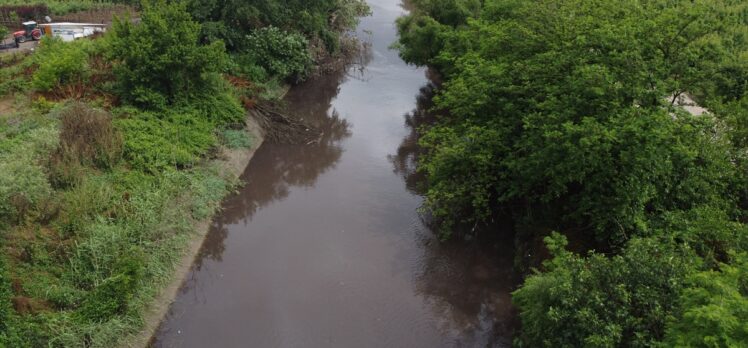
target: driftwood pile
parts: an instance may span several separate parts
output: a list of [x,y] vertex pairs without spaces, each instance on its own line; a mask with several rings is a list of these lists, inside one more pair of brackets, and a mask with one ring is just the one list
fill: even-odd
[[305,145],[317,143],[322,139],[323,132],[316,127],[306,123],[296,117],[286,115],[271,107],[257,104],[254,108],[249,111],[258,123],[264,132],[265,141],[282,144]]

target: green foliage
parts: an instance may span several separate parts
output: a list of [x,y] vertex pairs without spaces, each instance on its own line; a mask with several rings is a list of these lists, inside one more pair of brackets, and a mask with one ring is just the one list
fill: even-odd
[[48,198],[51,192],[51,188],[42,167],[33,163],[30,163],[28,158],[21,157],[19,158],[3,158],[0,162],[0,220],[2,224],[13,223],[19,223],[25,218],[28,213],[33,212],[42,201]]
[[117,163],[122,154],[122,136],[113,126],[111,116],[100,110],[92,109],[81,103],[74,103],[60,111],[60,144],[57,150],[50,159],[50,177],[55,185],[62,186],[73,184],[78,181],[85,171],[84,166],[92,166],[107,170]]
[[194,115],[207,120],[215,125],[234,124],[234,123],[243,122],[247,111],[243,108],[235,94],[236,93],[232,86],[219,75],[210,75],[206,80],[206,87],[204,91],[199,94],[178,102],[175,108],[195,111]]
[[522,287],[513,293],[513,301],[518,306],[523,325],[521,334],[515,342],[520,347],[633,347],[654,346],[664,335],[668,315],[677,305],[678,297],[684,286],[684,279],[692,270],[695,262],[688,252],[653,239],[632,239],[620,255],[609,257],[593,253],[585,258],[564,250],[566,239],[555,233],[545,241],[554,258],[544,263],[547,272],[535,274],[527,278]]
[[118,314],[123,314],[138,288],[144,275],[144,258],[142,255],[142,251],[136,248],[132,248],[129,250],[125,249],[126,254],[120,255],[112,268],[114,273],[105,279],[90,292],[78,312],[84,319],[94,321],[104,321]]
[[334,52],[338,47],[339,33],[353,28],[358,22],[358,18],[370,13],[369,7],[364,0],[252,0],[248,1],[232,0],[189,0],[188,8],[195,19],[205,24],[202,35],[204,41],[211,42],[217,39],[223,39],[232,51],[243,51],[247,49],[245,37],[261,27],[274,26],[284,31],[302,34],[312,42],[322,41],[330,52]]
[[[86,11],[105,10],[112,7],[115,3],[135,5],[138,5],[138,2],[130,0],[104,1],[100,0],[44,0],[43,5],[48,8],[50,13],[45,13],[40,16],[48,14],[57,16]],[[0,5],[17,5],[28,6],[29,4],[38,3],[33,1],[32,2],[21,0],[0,0]]]
[[710,270],[693,275],[689,278],[687,287],[679,298],[679,306],[669,324],[665,340],[666,345],[672,347],[741,347],[748,343],[748,259],[744,253],[734,265],[723,264],[718,271]]
[[407,62],[420,65],[426,65],[430,63],[432,58],[438,55],[443,47],[443,42],[442,33],[448,30],[446,26],[441,24],[429,16],[404,16],[397,20],[398,31],[400,32],[399,41],[393,46],[399,49],[400,55]]
[[305,79],[312,65],[312,59],[307,49],[308,43],[303,35],[285,32],[275,27],[266,27],[254,31],[247,36],[243,52],[242,63],[261,67],[271,75],[298,81]]
[[[667,345],[678,346],[745,346],[745,307],[739,271],[745,263],[737,256],[748,250],[748,232],[744,223],[748,204],[746,106],[748,34],[748,5],[738,0],[615,1],[415,0],[416,11],[398,20],[400,55],[410,63],[435,67],[444,78],[435,100],[435,109],[447,111],[430,127],[422,129],[421,145],[427,150],[418,163],[428,182],[426,207],[440,223],[442,237],[449,237],[462,225],[473,226],[488,223],[499,213],[509,213],[519,226],[574,232],[576,244],[608,251],[581,256],[563,250],[566,241],[557,234],[546,240],[554,258],[544,263],[545,272],[531,275],[514,295],[523,324],[516,344],[529,347],[618,347]],[[692,96],[712,112],[699,116],[690,115],[674,102],[682,93]]]
[[0,96],[4,96],[14,92],[23,92],[32,89],[30,79],[25,73],[33,64],[33,60],[30,55],[24,52],[19,53],[12,53],[0,55]]
[[253,145],[253,140],[251,136],[244,130],[225,129],[220,133],[221,137],[222,143],[226,146],[231,149],[244,148],[249,148]]
[[152,113],[143,113],[115,121],[124,136],[124,155],[130,164],[135,168],[153,173],[157,173],[168,168],[182,168],[192,166],[214,146],[216,139],[213,133],[213,124],[203,118],[193,110],[183,109],[168,112],[165,116]]
[[698,205],[730,206],[736,197],[727,190],[736,170],[727,139],[715,132],[716,122],[709,116],[693,117],[671,106],[666,98],[673,93],[699,89],[737,50],[721,49],[739,38],[725,33],[723,16],[730,8],[723,3],[682,1],[641,5],[625,1],[593,2],[571,0],[549,3],[497,0],[485,2],[482,9],[472,1],[447,2],[423,1],[417,12],[399,21],[401,55],[411,63],[435,65],[446,77],[435,103],[437,108],[450,111],[436,126],[426,132],[421,143],[428,149],[419,166],[428,178],[427,206],[442,223],[447,235],[457,223],[479,224],[487,221],[501,207],[525,207],[513,210],[520,224],[529,216],[555,229],[583,228],[602,245],[621,245],[628,236],[649,234],[649,219],[666,210],[687,210]]
[[7,273],[7,267],[4,258],[0,258],[0,346],[2,346],[5,339],[13,311],[11,304],[11,283]]
[[227,65],[228,58],[222,42],[217,41],[207,45],[199,45],[200,24],[194,21],[186,11],[184,3],[176,2],[158,1],[154,3],[144,3],[140,24],[135,25],[128,19],[116,19],[108,36],[108,57],[114,61],[114,70],[119,86],[119,93],[123,99],[136,105],[160,109],[184,99],[194,98],[210,94],[215,86],[209,81],[215,81],[209,76],[222,72]]
[[42,42],[39,49],[34,58],[39,67],[34,74],[32,81],[33,87],[41,91],[51,91],[62,87],[69,84],[82,84],[86,82],[90,76],[90,68],[88,64],[89,51],[92,45],[90,41],[84,40],[72,42],[64,42],[58,38],[49,38],[45,37]]

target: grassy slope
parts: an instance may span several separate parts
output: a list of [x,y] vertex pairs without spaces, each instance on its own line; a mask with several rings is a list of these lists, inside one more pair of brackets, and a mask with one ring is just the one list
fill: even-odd
[[[0,120],[0,192],[11,190],[32,198],[27,211],[19,221],[0,221],[0,298],[5,292],[14,308],[0,307],[0,321],[6,332],[0,331],[0,346],[87,346],[112,347],[124,337],[137,333],[144,323],[143,314],[154,298],[170,281],[188,243],[195,238],[196,222],[211,217],[221,200],[236,183],[236,172],[226,172],[224,161],[203,159],[191,168],[165,170],[156,174],[135,170],[126,159],[107,171],[89,167],[81,174],[79,184],[69,187],[55,188],[49,183],[50,157],[59,144],[59,120],[66,101],[51,102],[30,93],[23,93],[29,86],[30,57],[0,57],[0,99],[4,103]],[[116,305],[113,315],[100,318],[85,314],[88,307],[91,313],[100,313],[108,305],[96,300],[107,284],[115,284],[114,291],[122,291],[109,297],[123,299],[124,306]],[[122,276],[135,263],[141,273],[131,291],[123,290]],[[226,146],[212,152],[214,158],[226,153]],[[234,139],[233,145],[246,147],[252,144]]]

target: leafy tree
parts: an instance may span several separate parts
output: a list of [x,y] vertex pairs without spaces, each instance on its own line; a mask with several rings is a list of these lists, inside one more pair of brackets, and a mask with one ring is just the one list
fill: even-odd
[[543,263],[547,271],[529,276],[522,287],[513,293],[513,301],[519,308],[523,325],[521,333],[515,343],[521,347],[636,347],[653,346],[664,337],[668,315],[678,303],[678,297],[685,284],[684,278],[692,272],[695,260],[686,249],[671,246],[655,239],[632,239],[621,255],[610,257],[594,253],[585,258],[565,250],[566,238],[555,233],[545,239],[553,258]]
[[422,139],[428,152],[420,164],[429,181],[427,205],[443,223],[443,233],[450,234],[455,224],[487,222],[501,207],[509,208],[519,221],[541,221],[555,229],[580,228],[590,232],[602,245],[619,245],[630,235],[648,233],[648,219],[662,211],[687,209],[700,204],[730,205],[733,198],[727,191],[727,182],[735,168],[728,154],[728,142],[715,132],[715,121],[709,117],[693,117],[674,108],[669,97],[698,88],[732,53],[722,47],[733,40],[731,36],[720,36],[725,5],[702,1],[655,2],[642,4],[625,1],[567,1],[541,2],[498,0],[486,1],[476,17],[458,20],[427,7],[400,21],[402,57],[418,64],[430,64],[441,70],[446,79],[436,100],[436,108],[450,111]]
[[308,43],[305,37],[299,34],[293,34],[284,32],[277,28],[272,26],[253,31],[246,39],[246,51],[245,55],[251,62],[251,64],[263,67],[270,75],[285,78],[289,78],[296,81],[304,79],[312,66],[312,60],[307,49]]
[[128,18],[115,20],[109,36],[109,58],[115,62],[114,69],[119,85],[119,93],[127,101],[142,106],[162,108],[177,101],[194,97],[213,87],[208,75],[220,73],[227,65],[228,59],[223,43],[219,40],[203,46],[199,42],[200,24],[192,20],[183,3],[177,2],[167,2],[162,0],[154,3],[144,2],[140,23],[135,25]]
[[88,64],[89,51],[93,49],[90,41],[80,41],[67,43],[57,38],[44,38],[43,43],[34,58],[39,67],[34,74],[32,83],[35,88],[42,91],[50,91],[61,88],[62,86],[73,83],[81,84],[90,77],[90,68]]
[[248,1],[230,0],[190,0],[188,7],[190,11],[199,22],[212,24],[204,27],[203,38],[207,40],[218,38],[224,39],[231,51],[239,51],[246,48],[244,38],[254,30],[267,26],[274,26],[288,32],[294,32],[303,34],[309,39],[315,41],[322,40],[329,51],[334,52],[338,46],[339,32],[350,29],[357,23],[359,17],[369,13],[369,8],[364,0],[252,0]]
[[734,265],[723,264],[718,271],[710,270],[689,276],[688,285],[679,298],[679,306],[669,323],[665,339],[667,346],[676,347],[742,347],[748,342],[748,259],[744,253]]
[[[563,250],[566,242],[559,234],[546,239],[553,258],[544,263],[544,272],[531,275],[513,296],[523,323],[516,344],[531,347],[636,347],[669,344],[675,346],[740,346],[745,340],[745,316],[740,254],[748,249],[745,219],[748,196],[746,170],[746,53],[748,49],[748,6],[744,1],[668,0],[645,1],[571,0],[543,1],[506,0],[458,1],[417,0],[415,11],[398,21],[400,54],[407,62],[436,68],[444,78],[435,100],[435,110],[445,110],[433,126],[422,129],[421,145],[427,150],[418,163],[428,182],[426,207],[440,222],[442,236],[448,238],[463,226],[484,224],[500,213],[509,213],[520,227],[541,226],[532,230],[570,231],[606,254],[591,252],[584,256]],[[677,98],[688,93],[712,112],[694,117],[676,105]],[[708,278],[719,279],[713,284],[705,284]]]

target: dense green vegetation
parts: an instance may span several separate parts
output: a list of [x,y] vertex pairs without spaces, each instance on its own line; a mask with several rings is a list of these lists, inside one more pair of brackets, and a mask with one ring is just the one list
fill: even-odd
[[249,147],[253,141],[244,127],[245,107],[270,94],[262,85],[304,79],[314,67],[312,41],[324,32],[332,38],[355,23],[355,16],[367,12],[361,1],[334,1],[308,7],[301,3],[287,8],[279,1],[262,3],[316,23],[261,21],[246,23],[237,37],[246,43],[244,52],[218,38],[203,35],[216,23],[200,23],[189,13],[191,2],[143,2],[137,25],[127,18],[116,19],[110,31],[101,38],[67,43],[45,38],[36,51],[0,55],[0,347],[111,347],[122,343],[141,329],[144,310],[167,281],[194,231],[195,221],[210,217],[221,199],[236,183],[216,159],[227,149]]
[[[117,0],[111,1],[89,0],[56,0],[38,1],[10,0],[0,0],[0,7],[5,6],[15,7],[19,6],[24,8],[45,7],[49,12],[42,14],[52,16],[65,15],[78,12],[87,11],[106,10],[111,8],[118,4],[136,5],[140,2],[133,0]],[[36,18],[27,11],[20,11],[26,13],[14,13],[20,20],[32,19],[41,19]]]
[[[746,152],[746,131],[748,111],[748,5],[743,1],[635,1],[417,0],[415,12],[398,20],[400,55],[410,63],[432,66],[441,73],[444,81],[435,99],[436,110],[448,111],[423,132],[421,143],[427,150],[418,166],[428,179],[426,208],[435,216],[445,239],[467,226],[486,225],[499,215],[510,216],[516,221],[518,245],[558,232],[545,240],[552,257],[513,294],[523,323],[515,344],[528,347],[715,346],[745,346],[748,317],[745,256],[748,251]],[[689,95],[712,112],[697,117],[679,107],[678,96]],[[566,234],[573,243],[575,253],[566,250]]]

